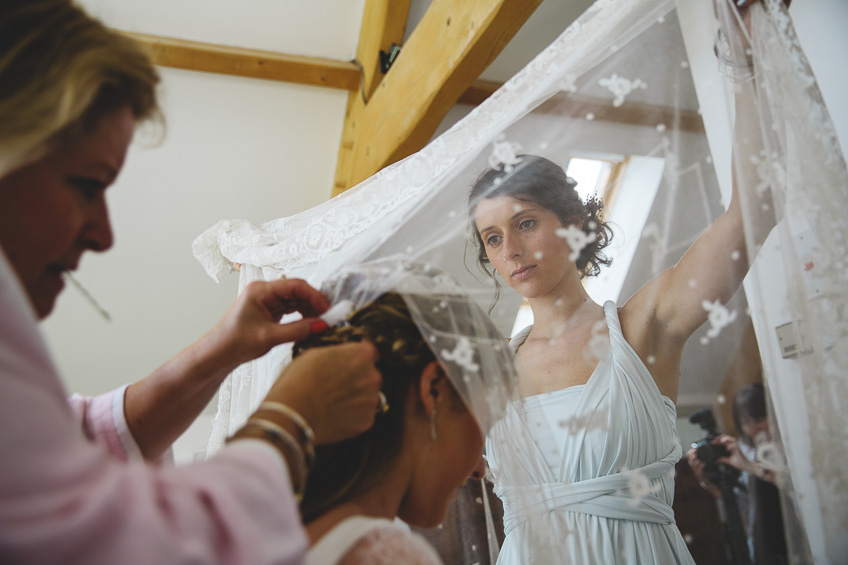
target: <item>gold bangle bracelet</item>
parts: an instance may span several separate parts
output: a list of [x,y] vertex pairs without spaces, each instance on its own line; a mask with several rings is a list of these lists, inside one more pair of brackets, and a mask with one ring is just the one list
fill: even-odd
[[228,443],[234,440],[251,438],[263,440],[269,443],[277,449],[283,457],[292,463],[289,467],[292,480],[292,484],[296,499],[301,502],[305,488],[308,471],[303,451],[298,443],[285,429],[270,421],[253,417],[227,441]]
[[308,468],[304,451],[302,445],[284,428],[274,422],[261,418],[251,417],[246,424],[257,426],[273,432],[278,436],[280,441],[286,444],[296,458],[299,464],[303,469],[304,478],[307,473]]
[[311,468],[315,460],[314,433],[312,429],[302,416],[297,412],[288,406],[282,403],[274,401],[264,401],[257,410],[257,413],[263,411],[272,411],[284,415],[293,422],[298,431],[299,439],[305,455],[307,467]]

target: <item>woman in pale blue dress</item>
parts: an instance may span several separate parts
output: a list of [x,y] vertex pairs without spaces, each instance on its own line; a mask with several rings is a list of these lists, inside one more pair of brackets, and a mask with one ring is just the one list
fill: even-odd
[[[593,199],[584,204],[574,190],[575,184],[559,166],[541,157],[524,155],[509,173],[499,169],[486,170],[474,185],[469,199],[474,223],[479,263],[496,271],[509,287],[528,300],[535,322],[512,340],[524,399],[488,434],[487,451],[496,491],[504,503],[505,540],[497,563],[663,564],[694,563],[675,523],[671,505],[674,487],[673,470],[682,453],[675,426],[682,351],[687,339],[709,318],[703,302],[727,304],[749,269],[739,199],[735,193],[727,209],[695,242],[676,265],[657,275],[622,305],[594,303],[580,282],[583,277],[596,274],[607,261],[602,252],[611,234],[599,214],[601,204]],[[748,88],[737,93],[737,135],[756,115]],[[579,229],[579,237],[567,237]]]

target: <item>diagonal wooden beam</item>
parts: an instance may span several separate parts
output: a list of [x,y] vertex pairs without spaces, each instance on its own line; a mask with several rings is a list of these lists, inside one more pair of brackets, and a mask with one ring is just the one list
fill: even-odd
[[273,52],[211,44],[136,33],[122,32],[145,45],[155,65],[198,71],[224,74],[351,90],[359,89],[360,71],[354,63],[314,57],[289,55]]
[[457,101],[457,103],[462,104],[475,106],[480,104],[492,95],[497,90],[501,87],[503,83],[496,81],[477,79],[464,91]]
[[379,54],[381,50],[387,53],[393,44],[403,44],[410,4],[410,0],[367,0],[364,9],[357,51],[357,58],[363,69],[362,91],[367,100],[380,84],[384,75],[381,71]]
[[367,102],[352,99],[348,107],[334,186],[334,194],[338,194],[388,165],[409,155],[425,145],[448,110],[505,46],[541,2],[536,0],[433,0],[428,10],[404,46],[394,65]]
[[409,8],[410,0],[366,0],[357,50],[357,59],[362,66],[363,75],[361,92],[353,92],[349,95],[337,162],[336,177],[332,192],[333,196],[350,187],[346,180],[348,172],[352,170],[356,154],[354,150],[359,136],[359,126],[363,108],[383,79],[379,63],[379,50],[387,51],[393,43],[401,44],[404,37]]

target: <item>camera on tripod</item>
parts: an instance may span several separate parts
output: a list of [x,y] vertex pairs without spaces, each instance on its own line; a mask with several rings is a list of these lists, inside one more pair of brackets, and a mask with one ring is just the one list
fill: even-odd
[[711,409],[703,409],[692,414],[689,419],[690,423],[697,424],[708,433],[704,438],[693,444],[698,459],[704,463],[703,473],[705,478],[717,486],[728,485],[735,486],[741,473],[739,470],[727,464],[717,462],[720,458],[729,456],[731,452],[723,445],[717,445],[710,442],[719,435],[714,417]]
[[704,465],[702,473],[704,477],[718,488],[722,496],[720,503],[724,509],[725,532],[728,555],[732,563],[740,565],[750,565],[751,561],[746,542],[746,535],[734,489],[740,487],[739,480],[742,472],[727,463],[719,462],[718,459],[729,456],[731,452],[723,445],[715,445],[710,442],[719,435],[713,414],[710,409],[704,409],[692,414],[689,418],[690,423],[696,424],[706,431],[706,437],[693,444],[697,457]]
[[710,442],[719,435],[713,414],[710,409],[704,409],[692,414],[689,419],[690,423],[697,424],[708,433],[706,437],[693,444],[698,458],[706,465],[715,465],[719,458],[730,456],[730,453],[724,445],[715,445]]

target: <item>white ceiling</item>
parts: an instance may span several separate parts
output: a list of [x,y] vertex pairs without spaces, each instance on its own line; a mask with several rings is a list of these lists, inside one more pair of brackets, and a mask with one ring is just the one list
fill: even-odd
[[273,51],[290,54],[328,58],[349,61],[355,56],[365,0],[147,0],[81,0],[81,4],[110,25],[123,30],[202,42]]

